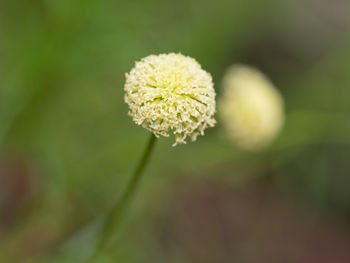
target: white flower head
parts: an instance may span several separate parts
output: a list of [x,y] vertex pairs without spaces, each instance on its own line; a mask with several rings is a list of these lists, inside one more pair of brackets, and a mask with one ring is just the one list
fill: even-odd
[[135,64],[134,68],[126,75],[125,92],[125,101],[129,106],[129,114],[133,119],[136,124],[141,125],[153,133],[157,136],[168,136],[172,132],[175,136],[176,140],[174,144],[184,144],[188,135],[194,142],[198,135],[203,135],[206,128],[215,126],[215,120],[213,116],[215,112],[215,92],[211,75],[202,69],[200,65],[195,59],[179,54],[170,53],[170,54],[151,55],[144,58]]
[[257,150],[270,144],[280,131],[284,122],[284,104],[282,96],[274,86],[262,73],[255,69],[247,66],[237,65],[229,68],[223,80],[224,92],[219,105],[219,110],[223,125],[230,139],[241,148],[247,150]]

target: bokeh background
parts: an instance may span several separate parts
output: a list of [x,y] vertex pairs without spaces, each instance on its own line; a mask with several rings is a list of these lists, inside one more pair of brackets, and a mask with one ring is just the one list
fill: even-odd
[[137,195],[124,221],[121,233],[99,257],[99,262],[177,262],[238,262],[242,263],[307,262],[350,262],[350,4],[349,0],[180,0],[176,1],[84,0],[0,0],[0,262],[7,263],[45,262],[54,263],[84,262],[95,246],[95,239],[106,213],[118,199],[144,148],[149,135],[147,131],[132,122],[123,99],[124,74],[130,70],[135,61],[150,54],[179,52],[196,58],[206,70],[212,73],[217,93],[222,94],[221,79],[228,66],[235,63],[246,63],[257,67],[269,76],[284,96],[286,105],[286,122],[283,131],[271,147],[259,152],[244,152],[229,143],[223,133],[220,123],[195,142],[171,148],[173,138],[160,139]]

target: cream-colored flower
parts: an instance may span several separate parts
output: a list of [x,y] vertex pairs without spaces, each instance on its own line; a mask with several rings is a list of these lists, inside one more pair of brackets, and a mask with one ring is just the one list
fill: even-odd
[[186,143],[186,137],[190,137],[194,142],[198,135],[203,135],[205,128],[215,126],[215,120],[213,116],[215,112],[215,93],[211,75],[202,69],[200,65],[195,59],[179,54],[169,53],[171,54],[152,55],[148,56],[137,62],[129,74],[126,74],[125,93],[125,100],[130,109],[129,112],[136,124],[141,125],[153,133],[157,136],[168,136],[172,132],[175,136],[176,140],[174,145]]
[[229,68],[223,80],[224,89],[224,93],[219,103],[219,111],[224,126],[229,136],[235,144],[244,149],[249,150],[256,150],[267,146],[277,135],[283,126],[284,120],[284,104],[282,96],[274,86],[262,73],[255,69],[247,66],[237,65]]

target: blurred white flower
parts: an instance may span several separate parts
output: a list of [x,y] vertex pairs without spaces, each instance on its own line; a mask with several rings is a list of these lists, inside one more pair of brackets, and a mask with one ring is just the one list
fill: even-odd
[[224,92],[219,103],[219,111],[223,125],[230,139],[239,147],[246,150],[257,150],[270,144],[280,131],[284,122],[284,104],[282,96],[274,86],[262,73],[255,69],[247,66],[240,65],[236,65],[229,68],[223,80]]
[[154,136],[169,136],[170,131],[174,134],[176,139],[174,145],[186,143],[185,139],[189,136],[194,142],[199,134],[203,135],[206,128],[215,126],[215,120],[213,116],[215,112],[215,93],[211,75],[202,69],[200,65],[195,59],[179,54],[169,53],[171,54],[152,55],[148,56],[137,62],[129,74],[126,74],[125,93],[125,102],[130,106],[129,115],[132,116],[135,123],[142,126],[156,135]]

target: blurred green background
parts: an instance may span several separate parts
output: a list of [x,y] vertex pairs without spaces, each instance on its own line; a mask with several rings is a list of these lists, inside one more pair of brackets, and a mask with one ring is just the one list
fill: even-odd
[[216,0],[142,1],[118,0],[0,0],[0,263],[49,262],[84,262],[93,250],[95,239],[105,214],[118,199],[144,148],[149,135],[147,131],[132,122],[123,99],[124,74],[131,69],[135,61],[150,54],[177,52],[196,58],[213,76],[217,95],[221,95],[221,79],[227,67],[235,63],[246,63],[256,66],[270,77],[284,96],[286,105],[286,123],[282,133],[270,148],[254,153],[241,151],[226,141],[220,122],[194,143],[172,147],[173,138],[160,138],[137,195],[124,221],[121,233],[99,257],[100,262],[201,262],[350,262],[350,16],[350,2],[346,0]]

